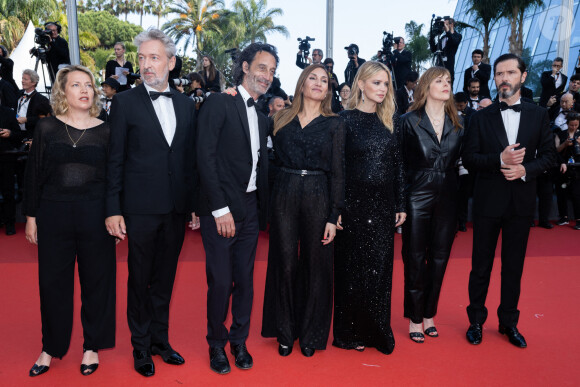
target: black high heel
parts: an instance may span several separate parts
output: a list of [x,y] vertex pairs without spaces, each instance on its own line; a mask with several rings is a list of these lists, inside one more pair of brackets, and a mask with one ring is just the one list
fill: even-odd
[[[87,365],[85,364],[81,364],[80,369],[81,374],[86,376],[90,375],[96,371],[99,365],[99,363],[94,363],[92,364]],[[83,348],[83,352],[84,354],[87,350]],[[93,350],[93,352],[98,353],[98,350]]]
[[29,372],[29,376],[32,377],[38,376],[49,371],[49,366],[40,365],[34,364],[32,368],[31,368]]

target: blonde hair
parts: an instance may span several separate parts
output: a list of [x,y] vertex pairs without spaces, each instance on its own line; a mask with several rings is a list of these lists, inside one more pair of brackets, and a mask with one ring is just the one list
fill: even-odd
[[348,100],[348,109],[355,109],[358,105],[362,103],[362,92],[358,84],[359,81],[364,82],[383,70],[387,75],[388,79],[388,87],[387,94],[382,103],[377,104],[377,116],[386,128],[391,132],[393,132],[393,116],[395,112],[395,93],[392,81],[392,77],[388,68],[382,63],[374,61],[366,61],[359,69],[352,83],[350,96]]
[[92,88],[94,92],[93,102],[90,108],[89,113],[91,117],[96,117],[101,113],[102,104],[99,97],[101,93],[99,89],[96,86],[94,76],[88,68],[80,65],[69,65],[58,71],[52,90],[51,97],[51,106],[55,115],[64,115],[68,111],[69,107],[66,97],[65,89],[69,74],[77,71],[82,72],[88,75],[91,81]]
[[[303,108],[303,86],[308,76],[316,69],[322,69],[327,74],[327,70],[322,64],[313,64],[306,67],[302,72],[297,82],[293,102],[290,108],[284,109],[278,112],[274,116],[274,135],[276,135],[277,131],[292,121]],[[329,82],[327,94],[320,105],[320,111],[321,115],[326,117],[331,116],[335,116],[336,114],[332,112],[331,106],[332,94],[332,89]]]
[[[414,90],[414,103],[410,106],[409,111],[422,111],[426,104],[429,93],[430,84],[438,77],[445,76],[451,78],[450,73],[445,67],[432,67],[422,74],[418,81],[418,83]],[[450,92],[450,98],[445,102],[444,109],[445,113],[451,120],[456,130],[462,128],[457,111],[452,93]]]

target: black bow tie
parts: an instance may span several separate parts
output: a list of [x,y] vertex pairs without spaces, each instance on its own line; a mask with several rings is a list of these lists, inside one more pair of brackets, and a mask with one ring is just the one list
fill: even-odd
[[150,91],[149,94],[151,99],[154,101],[160,97],[161,96],[172,98],[173,96],[174,95],[170,92],[158,92]]
[[108,102],[112,102],[112,99],[106,98],[105,101]]
[[251,107],[255,105],[255,102],[253,98],[251,97],[246,101],[247,107]]
[[516,112],[521,112],[521,104],[519,104],[511,105],[511,106],[504,102],[500,102],[500,110],[503,111],[510,109],[514,110]]

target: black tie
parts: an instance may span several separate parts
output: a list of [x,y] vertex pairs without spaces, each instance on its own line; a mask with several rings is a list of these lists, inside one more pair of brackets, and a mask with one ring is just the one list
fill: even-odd
[[519,104],[511,105],[511,106],[504,102],[500,102],[500,110],[503,111],[510,109],[514,110],[516,112],[521,112],[521,104]]
[[[106,102],[111,102],[112,100],[113,99],[106,98],[106,100],[105,98]],[[157,97],[156,96],[156,98],[157,98]]]
[[160,97],[161,96],[172,98],[173,96],[174,95],[170,92],[158,92],[150,91],[149,94],[151,99],[154,101]]
[[255,105],[255,102],[253,98],[251,97],[246,101],[247,107],[251,107]]

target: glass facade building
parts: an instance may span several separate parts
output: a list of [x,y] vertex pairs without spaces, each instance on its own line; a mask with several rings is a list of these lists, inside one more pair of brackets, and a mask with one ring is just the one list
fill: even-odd
[[[534,91],[534,96],[539,96],[541,91],[540,76],[543,71],[551,70],[551,62],[557,55],[559,39],[558,22],[561,16],[562,0],[544,0],[544,7],[529,10],[525,15],[523,28],[524,38],[524,50],[523,57],[528,67],[528,76],[525,85]],[[457,92],[463,90],[463,71],[472,65],[471,56],[472,51],[477,48],[483,49],[483,38],[479,31],[472,28],[466,28],[461,31],[463,37],[456,54],[454,90]],[[489,63],[491,64],[502,54],[509,52],[509,40],[510,28],[508,20],[504,18],[500,20],[494,25],[490,35]],[[574,0],[572,12],[573,18],[570,43],[567,73],[569,78],[573,73],[578,59],[580,47],[580,38],[579,5],[580,0]],[[467,0],[458,0],[453,19],[472,25],[476,25],[473,15],[467,13],[468,4]],[[493,98],[496,94],[493,76],[489,85]]]

